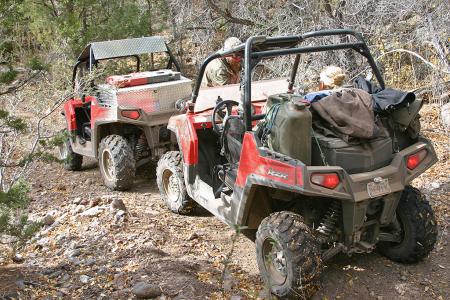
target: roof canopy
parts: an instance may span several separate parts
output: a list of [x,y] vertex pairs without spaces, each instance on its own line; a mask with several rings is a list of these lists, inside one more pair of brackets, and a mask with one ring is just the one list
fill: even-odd
[[82,52],[78,58],[78,61],[85,61],[89,59],[90,51],[92,51],[93,59],[97,60],[129,56],[138,55],[146,53],[165,52],[168,50],[163,37],[157,36],[153,36],[151,37],[147,37],[128,39],[108,41],[98,42],[94,42],[88,45]]

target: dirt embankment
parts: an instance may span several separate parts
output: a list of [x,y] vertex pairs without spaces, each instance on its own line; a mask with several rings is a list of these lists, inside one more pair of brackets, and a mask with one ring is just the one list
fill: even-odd
[[[140,174],[134,188],[128,192],[110,192],[103,185],[95,162],[87,160],[81,172],[66,172],[57,164],[37,163],[29,179],[32,185],[32,203],[30,210],[34,218],[39,219],[47,215],[47,224],[22,253],[23,263],[4,263],[0,267],[0,298],[43,299],[118,299],[133,298],[139,282],[147,284],[145,292],[163,299],[244,299],[267,298],[257,270],[253,243],[241,235],[238,239],[229,268],[230,272],[223,274],[224,266],[223,262],[231,248],[233,231],[201,208],[192,216],[178,216],[168,211],[159,197],[155,182],[148,174]],[[448,244],[448,226],[450,222],[450,182],[449,175],[448,134],[434,126],[436,113],[434,107],[426,107],[422,116],[423,133],[435,141],[440,160],[438,164],[413,183],[422,189],[435,209],[440,229],[438,243],[428,259],[416,265],[403,265],[392,262],[376,253],[347,257],[341,254],[329,262],[322,277],[321,288],[315,295],[313,299],[450,299],[450,248]],[[124,212],[122,202],[126,208]]]

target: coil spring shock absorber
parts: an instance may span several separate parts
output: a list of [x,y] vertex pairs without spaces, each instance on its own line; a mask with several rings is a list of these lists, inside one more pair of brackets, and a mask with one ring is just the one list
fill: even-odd
[[334,234],[337,225],[341,215],[341,206],[340,202],[336,201],[332,201],[330,207],[325,215],[325,216],[319,226],[316,230],[318,233],[319,240],[323,243],[330,242],[336,238]]
[[136,143],[135,150],[135,157],[136,161],[142,158],[149,156],[148,146],[146,138],[144,134],[142,133]]

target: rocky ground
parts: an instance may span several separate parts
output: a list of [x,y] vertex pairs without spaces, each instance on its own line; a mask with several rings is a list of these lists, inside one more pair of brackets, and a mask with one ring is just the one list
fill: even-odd
[[[179,216],[168,211],[159,197],[155,181],[150,174],[141,171],[132,190],[128,192],[110,192],[103,185],[95,161],[85,161],[82,172],[65,172],[61,165],[40,163],[35,165],[29,179],[32,185],[30,213],[35,220],[43,220],[46,224],[42,229],[15,258],[15,263],[7,256],[7,249],[3,246],[0,258],[0,299],[132,299],[138,297],[165,299],[268,299],[258,274],[253,243],[240,234],[233,244],[234,231],[200,208],[191,216]],[[448,244],[448,227],[450,220],[449,140],[446,132],[436,127],[437,121],[436,107],[429,106],[424,109],[422,121],[424,128],[423,133],[434,140],[441,161],[415,181],[414,185],[422,189],[433,206],[439,223],[439,238],[435,249],[427,259],[417,265],[401,265],[390,261],[376,253],[347,257],[341,254],[327,264],[321,282],[321,289],[314,295],[313,299],[450,299],[450,248]],[[231,259],[226,268],[224,262],[231,252]]]

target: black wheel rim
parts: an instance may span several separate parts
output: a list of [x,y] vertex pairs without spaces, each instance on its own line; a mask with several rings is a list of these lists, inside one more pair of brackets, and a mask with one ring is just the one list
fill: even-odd
[[276,285],[277,286],[283,285],[287,279],[287,263],[285,255],[283,250],[281,246],[274,239],[270,238],[266,238],[263,243],[262,250],[263,260],[265,269],[270,285],[272,286]]

